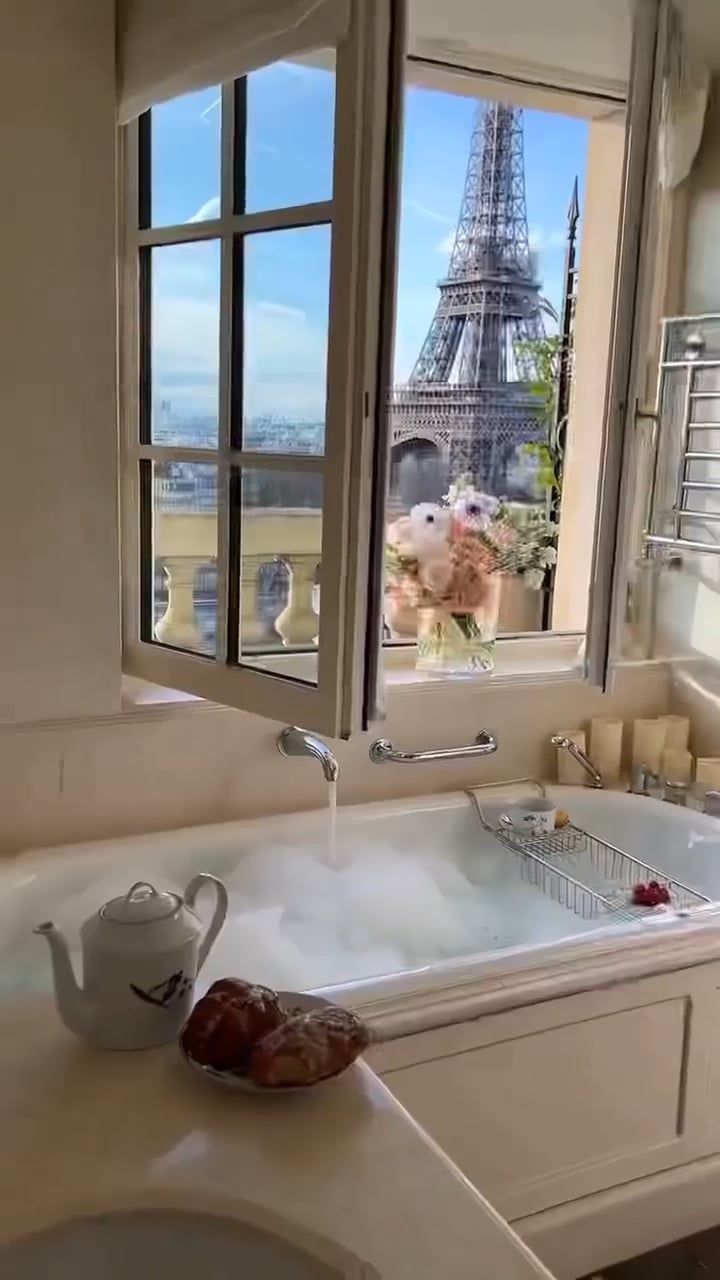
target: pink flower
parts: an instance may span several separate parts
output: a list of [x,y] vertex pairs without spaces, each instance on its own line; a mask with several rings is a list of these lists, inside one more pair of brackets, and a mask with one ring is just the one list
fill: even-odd
[[448,607],[457,612],[472,612],[485,604],[491,591],[490,576],[497,566],[497,561],[491,550],[477,538],[473,536],[466,536],[453,544],[450,555],[452,574],[446,596]]
[[431,557],[420,564],[419,581],[425,589],[438,596],[442,597],[448,588],[452,574],[452,566],[448,555]]

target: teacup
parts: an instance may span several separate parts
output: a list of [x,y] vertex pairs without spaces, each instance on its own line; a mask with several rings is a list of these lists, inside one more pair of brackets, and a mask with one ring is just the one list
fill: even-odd
[[554,801],[546,797],[527,796],[520,799],[511,809],[509,815],[514,826],[528,833],[549,833],[555,830],[557,807]]

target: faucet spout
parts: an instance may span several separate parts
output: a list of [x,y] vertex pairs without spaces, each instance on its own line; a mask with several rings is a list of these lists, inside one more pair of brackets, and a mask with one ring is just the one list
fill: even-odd
[[591,786],[596,789],[602,789],[604,785],[602,776],[585,752],[570,738],[562,735],[554,735],[551,739],[551,744],[560,749],[565,749],[578,762],[588,775],[591,781]]
[[336,782],[340,770],[337,761],[330,749],[322,739],[295,726],[287,726],[280,734],[277,740],[277,746],[280,753],[286,757],[303,756],[317,759],[321,766],[325,780],[329,782]]

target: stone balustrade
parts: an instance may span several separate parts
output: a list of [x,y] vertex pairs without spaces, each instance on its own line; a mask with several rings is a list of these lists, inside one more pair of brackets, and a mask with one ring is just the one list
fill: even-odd
[[[318,641],[318,582],[321,551],[322,520],[320,511],[305,509],[271,510],[251,509],[243,513],[243,551],[241,571],[241,644],[243,653],[312,647]],[[167,601],[165,609],[155,626],[155,636],[163,643],[199,652],[214,651],[214,610],[211,599],[205,598],[207,625],[203,628],[198,588],[201,572],[214,565],[217,549],[217,520],[214,512],[163,510],[155,512],[155,556],[164,573]],[[498,630],[507,633],[539,630],[541,625],[542,599],[539,592],[529,591],[519,579],[504,582]],[[263,608],[262,575],[266,566],[283,565],[285,588],[276,617],[268,616],[267,607]]]
[[[317,637],[316,586],[321,553],[322,520],[320,511],[304,509],[273,510],[249,509],[242,514],[243,553],[241,567],[241,643],[243,652],[264,649],[312,646]],[[197,601],[198,572],[214,564],[217,550],[217,521],[215,512],[197,511],[158,510],[154,522],[155,558],[164,571],[167,599],[165,611],[155,624],[155,636],[164,643],[201,652],[213,651],[212,634],[202,628]],[[274,619],[267,619],[259,605],[262,567],[280,563],[287,574],[287,599]]]

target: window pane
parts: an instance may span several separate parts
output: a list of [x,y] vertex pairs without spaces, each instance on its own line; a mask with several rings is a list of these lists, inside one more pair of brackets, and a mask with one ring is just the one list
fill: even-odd
[[220,87],[213,87],[176,98],[151,109],[151,226],[161,226],[201,221],[219,217],[221,104]]
[[246,201],[246,212],[252,212],[328,200],[332,195],[335,77],[333,51],[320,51],[314,56],[323,66],[311,66],[301,62],[280,62],[252,73],[247,80]]
[[[319,625],[322,518],[322,476],[318,473],[249,469],[244,472],[242,486],[241,598],[240,651],[242,663],[281,671],[311,683],[317,682],[315,655]],[[292,653],[307,655],[305,661],[292,662]],[[285,655],[288,661],[278,665],[278,655]]]
[[166,645],[209,655],[215,655],[217,586],[216,567],[217,545],[217,466],[182,462],[154,463],[153,470],[153,585],[152,614],[155,639]]
[[[406,93],[394,383],[391,399],[392,445],[386,531],[386,638],[397,642],[427,639],[430,659],[435,641],[461,653],[456,669],[481,670],[491,666],[494,634],[585,629],[608,350],[625,127],[619,112],[610,122],[583,119],[569,98],[567,111],[537,109],[412,86]],[[563,542],[561,527],[566,514],[576,531]],[[556,564],[564,545],[567,565],[562,581]]]
[[218,439],[220,242],[216,240],[157,247],[151,250],[151,281],[152,301],[151,324],[152,444],[215,448]]
[[247,449],[318,454],[324,450],[331,227],[322,225],[250,235],[245,238],[244,399],[243,444]]

